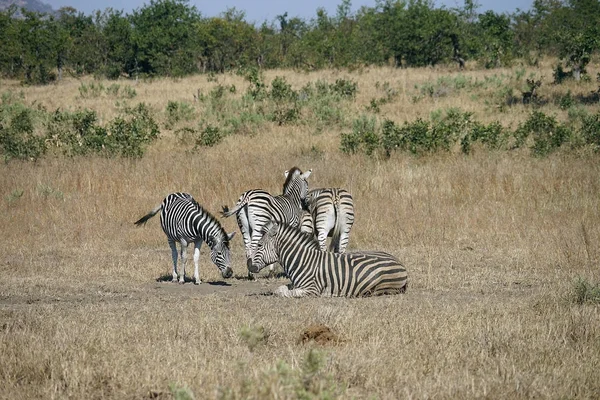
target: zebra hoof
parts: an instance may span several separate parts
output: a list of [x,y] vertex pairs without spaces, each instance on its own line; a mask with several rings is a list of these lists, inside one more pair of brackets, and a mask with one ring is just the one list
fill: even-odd
[[182,285],[185,283],[185,280],[179,280],[179,284]]
[[196,280],[198,281],[194,281],[194,285],[199,285],[203,282],[200,280]]

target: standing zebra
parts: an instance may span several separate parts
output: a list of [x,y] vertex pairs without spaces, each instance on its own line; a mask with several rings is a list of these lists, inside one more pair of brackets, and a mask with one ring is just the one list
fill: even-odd
[[407,272],[403,265],[392,255],[382,252],[355,252],[340,254],[321,250],[317,241],[312,237],[296,228],[275,222],[270,222],[263,227],[263,235],[258,242],[248,267],[251,272],[256,273],[271,263],[279,261],[292,282],[292,291],[285,285],[275,289],[274,294],[284,297],[325,296],[343,296],[354,297],[405,292],[407,284]]
[[[302,205],[308,192],[308,184],[307,180],[311,173],[310,169],[303,173],[298,167],[294,167],[288,171],[285,171],[286,180],[283,186],[283,195],[273,196],[264,190],[256,189],[250,190],[243,193],[234,207],[230,210],[227,206],[223,206],[222,217],[228,217],[235,214],[239,228],[243,236],[245,246],[247,262],[250,266],[250,258],[256,243],[261,236],[262,227],[268,222],[272,220],[289,224],[296,227],[300,225],[303,213]],[[270,274],[273,270],[273,265],[270,265]]]
[[[354,210],[353,199],[351,195],[347,190],[340,188],[322,188],[320,189],[314,189],[309,192],[304,203],[306,209],[310,212],[313,232],[319,243],[321,250],[325,251],[327,249],[326,242],[328,236],[332,238],[329,248],[329,250],[337,253],[344,253],[347,247],[349,238],[349,234],[354,222]],[[304,220],[302,226],[303,231],[309,232],[307,226],[308,222]]]
[[177,267],[178,255],[175,242],[180,242],[181,252],[181,271],[179,277],[179,283],[185,283],[185,267],[187,255],[187,246],[194,241],[194,284],[202,283],[199,276],[199,260],[201,243],[205,241],[211,249],[211,259],[220,271],[224,278],[229,278],[233,275],[230,265],[230,253],[229,242],[233,237],[235,232],[227,234],[217,219],[204,209],[188,193],[174,193],[167,196],[159,206],[137,221],[135,225],[143,225],[161,210],[160,219],[162,228],[167,237],[172,254],[173,264],[172,281],[177,282],[178,276]]

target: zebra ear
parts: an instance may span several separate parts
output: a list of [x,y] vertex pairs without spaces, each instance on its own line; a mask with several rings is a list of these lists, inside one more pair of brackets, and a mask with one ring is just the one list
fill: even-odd
[[271,221],[268,231],[269,235],[272,236],[276,235],[277,231],[278,231],[279,225],[277,222],[273,221]]
[[262,229],[263,234],[264,234],[268,233],[270,236],[274,236],[272,235],[276,234],[278,227],[279,226],[278,223],[272,220],[271,220],[265,224]]
[[310,169],[308,170],[300,176],[304,179],[307,179],[311,174],[312,173],[312,169]]
[[284,171],[284,175],[286,179],[287,178],[289,174],[289,170],[285,170],[287,171]]
[[234,237],[236,232],[234,231],[228,234],[227,235],[227,240],[229,241]]

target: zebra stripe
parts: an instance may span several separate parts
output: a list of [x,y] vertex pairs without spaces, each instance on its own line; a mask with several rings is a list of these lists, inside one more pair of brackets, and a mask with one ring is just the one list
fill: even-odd
[[[283,186],[283,195],[273,196],[264,190],[256,189],[250,190],[243,193],[234,207],[230,209],[224,205],[221,213],[224,218],[235,214],[238,225],[243,236],[245,246],[247,262],[250,262],[250,257],[254,249],[256,242],[260,239],[263,226],[272,220],[289,224],[296,227],[300,225],[303,213],[302,205],[308,192],[308,184],[307,180],[313,170],[303,172],[296,167],[285,172],[286,180]],[[269,270],[273,271],[273,265]]]
[[[351,195],[347,190],[340,188],[323,188],[311,190],[308,194],[305,201],[305,207],[311,214],[313,226],[312,230],[320,245],[322,251],[327,249],[326,241],[328,236],[332,238],[329,248],[329,250],[337,253],[344,253],[347,247],[349,239],[349,234],[354,222],[354,210],[353,199]],[[303,227],[308,223],[303,220]],[[308,227],[301,230],[308,232]]]
[[161,210],[160,219],[162,228],[167,237],[172,254],[173,264],[172,281],[176,283],[178,279],[177,264],[178,258],[176,242],[180,242],[181,258],[181,271],[179,277],[179,283],[185,283],[185,267],[187,256],[187,248],[190,243],[194,242],[194,280],[195,284],[201,283],[199,276],[199,264],[200,248],[203,241],[211,248],[210,258],[220,271],[224,278],[230,278],[233,272],[230,266],[230,253],[229,242],[233,237],[235,232],[227,234],[217,219],[199,205],[190,194],[177,192],[168,195],[159,206],[137,221],[135,225],[143,225]]
[[292,282],[293,290],[284,285],[275,290],[274,294],[284,297],[327,296],[340,296],[355,297],[405,292],[407,283],[407,272],[403,265],[392,255],[382,252],[355,252],[340,254],[321,250],[317,241],[311,236],[289,225],[270,222],[264,228],[264,233],[258,242],[248,269],[255,274],[267,265],[279,260],[286,274]]

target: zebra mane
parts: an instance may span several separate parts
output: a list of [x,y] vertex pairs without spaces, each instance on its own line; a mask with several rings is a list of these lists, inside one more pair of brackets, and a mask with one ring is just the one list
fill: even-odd
[[298,242],[314,250],[321,251],[319,243],[317,239],[311,233],[303,232],[297,227],[292,226],[286,223],[279,223],[280,227],[280,231],[291,231],[293,235],[295,235],[296,242]]
[[285,190],[294,177],[296,171],[298,171],[301,175],[302,171],[299,168],[294,166],[288,172],[288,174],[284,183],[282,193],[285,193]]
[[199,212],[205,214],[210,221],[219,228],[219,234],[224,243],[228,246],[229,244],[228,236],[225,230],[216,217],[204,208],[193,198],[191,198],[191,201],[193,205],[197,208]]

